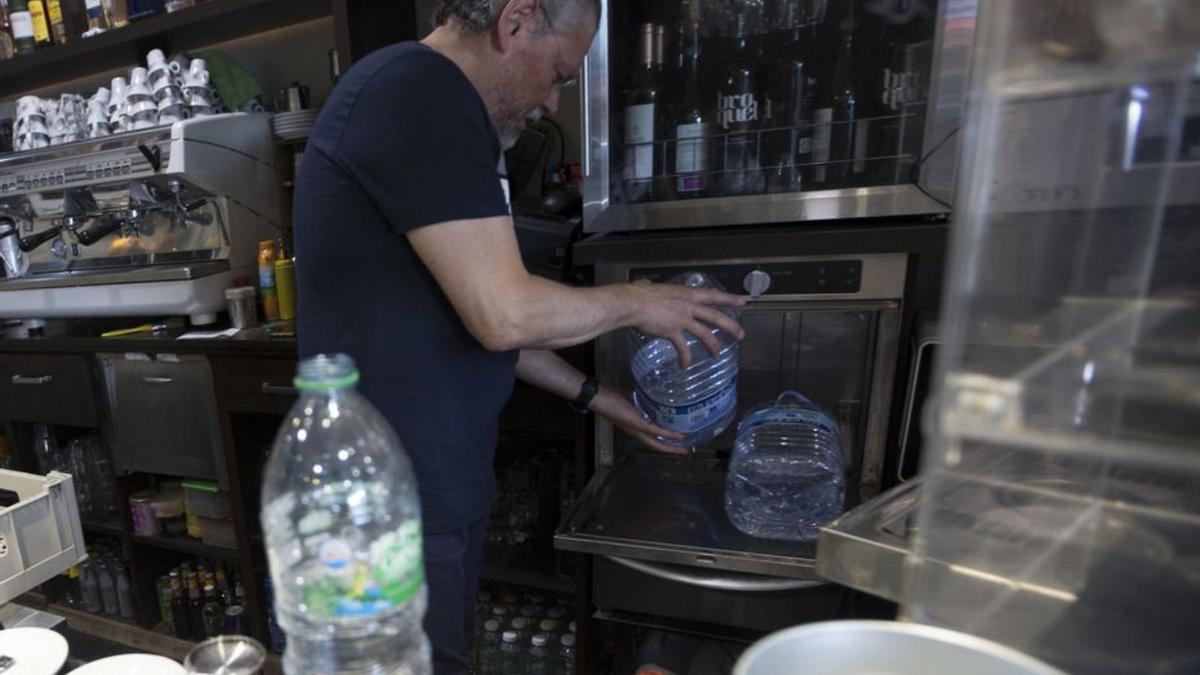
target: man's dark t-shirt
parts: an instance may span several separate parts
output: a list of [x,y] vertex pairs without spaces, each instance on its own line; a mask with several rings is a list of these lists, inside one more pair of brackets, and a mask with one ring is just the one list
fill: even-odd
[[492,461],[500,411],[511,394],[517,353],[490,353],[468,332],[449,301],[408,242],[405,232],[441,222],[509,214],[497,167],[501,148],[480,96],[455,63],[417,42],[380,49],[355,65],[341,80],[323,109],[310,138],[297,181],[294,215],[299,295],[299,342],[302,356],[343,351],[355,359],[363,377],[358,388],[391,422],[413,461],[418,478],[426,531],[437,532],[462,528],[487,514],[493,493]]

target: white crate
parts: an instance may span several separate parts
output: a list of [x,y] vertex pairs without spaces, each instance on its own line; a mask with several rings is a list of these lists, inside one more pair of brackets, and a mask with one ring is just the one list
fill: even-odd
[[20,501],[11,507],[0,509],[0,605],[49,580],[85,559],[86,555],[72,475],[53,471],[44,476],[0,469],[0,487],[17,493]]

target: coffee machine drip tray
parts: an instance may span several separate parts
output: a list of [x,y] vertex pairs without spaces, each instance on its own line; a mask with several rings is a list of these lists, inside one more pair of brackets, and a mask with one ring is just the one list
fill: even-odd
[[726,469],[724,461],[709,455],[680,458],[630,451],[611,467],[600,467],[574,509],[556,534],[556,547],[565,550],[705,568],[800,579],[816,579],[813,569],[817,541],[805,542],[778,541],[752,537],[737,530],[727,518],[724,506]]

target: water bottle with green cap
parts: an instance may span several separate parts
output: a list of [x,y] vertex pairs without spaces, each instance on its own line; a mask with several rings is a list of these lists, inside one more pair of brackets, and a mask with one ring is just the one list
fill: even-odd
[[393,430],[379,412],[354,388],[360,376],[352,359],[344,355],[318,356],[301,361],[295,383],[301,394],[280,428],[264,473],[261,518],[275,598],[275,613],[288,639],[283,668],[288,673],[376,673],[431,674],[429,643],[421,627],[427,604],[424,576],[419,498],[411,463]]

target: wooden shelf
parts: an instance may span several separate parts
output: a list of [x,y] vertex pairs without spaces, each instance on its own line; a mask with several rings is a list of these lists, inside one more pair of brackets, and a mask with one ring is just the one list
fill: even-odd
[[130,68],[140,63],[148,51],[155,48],[163,49],[168,55],[224,41],[331,15],[331,0],[212,0],[190,8],[144,20],[88,38],[77,38],[67,44],[0,62],[0,98],[8,98],[49,85],[117,68]]
[[154,537],[131,536],[131,541],[134,545],[143,546],[182,553],[199,557],[213,558],[236,562],[238,561],[238,553],[237,549],[226,548],[209,545],[186,535],[161,535]]

